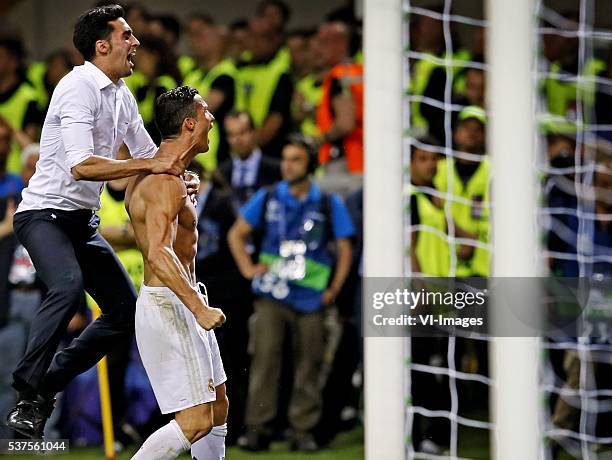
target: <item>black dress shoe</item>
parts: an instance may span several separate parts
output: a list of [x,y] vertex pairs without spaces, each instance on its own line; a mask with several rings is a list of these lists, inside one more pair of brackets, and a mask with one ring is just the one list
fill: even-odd
[[54,407],[55,399],[46,400],[39,396],[36,400],[23,399],[18,402],[15,408],[12,409],[7,416],[7,426],[12,429],[23,435],[33,439],[42,439],[44,430],[45,424],[51,413]]

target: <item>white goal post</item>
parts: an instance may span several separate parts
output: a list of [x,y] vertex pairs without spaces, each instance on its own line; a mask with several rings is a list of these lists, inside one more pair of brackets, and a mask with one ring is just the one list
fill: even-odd
[[[537,216],[538,192],[535,153],[535,71],[534,67],[536,49],[534,31],[535,12],[533,0],[486,0],[486,12],[489,27],[486,39],[489,70],[487,77],[487,97],[490,120],[487,133],[488,151],[492,160],[492,237],[493,243],[492,272],[494,277],[535,277],[539,275],[537,260],[539,256]],[[498,337],[492,340],[490,352],[490,366],[495,383],[492,388],[491,402],[494,426],[492,441],[492,452],[495,459],[523,459],[528,460],[540,458],[541,438],[539,433],[538,360],[539,352],[538,339],[531,337],[512,338]],[[504,299],[494,297],[492,306],[498,322],[504,313]],[[528,297],[523,300],[535,307],[537,299]]]
[[[365,176],[364,183],[364,248],[365,276],[394,277],[403,277],[404,248],[403,244],[402,189],[402,23],[403,19],[401,0],[364,0],[364,15],[365,96],[364,107]],[[366,338],[364,362],[365,374],[364,382],[365,394],[365,451],[367,460],[405,460],[405,431],[404,427],[405,401],[403,381],[404,375],[403,338]]]

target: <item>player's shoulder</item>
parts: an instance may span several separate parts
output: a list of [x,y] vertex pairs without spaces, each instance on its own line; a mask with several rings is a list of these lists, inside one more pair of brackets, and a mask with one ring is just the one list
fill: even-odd
[[187,193],[186,187],[184,181],[179,177],[167,174],[149,174],[141,177],[138,186],[138,188],[143,197],[155,200],[168,196],[179,198],[186,197]]

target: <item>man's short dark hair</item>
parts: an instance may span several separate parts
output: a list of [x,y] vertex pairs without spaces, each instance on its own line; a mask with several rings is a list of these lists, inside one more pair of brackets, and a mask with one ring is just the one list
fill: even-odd
[[313,174],[318,166],[318,157],[314,142],[311,137],[298,133],[294,133],[287,136],[286,146],[289,145],[297,147],[303,150],[307,154],[308,160],[308,166],[307,170],[309,174]]
[[226,116],[225,119],[230,118],[237,118],[246,117],[250,129],[253,130],[255,129],[255,126],[253,118],[250,113],[246,111],[237,110],[233,109],[235,110],[231,110]]
[[197,89],[187,86],[181,86],[161,94],[156,100],[155,113],[155,121],[163,140],[180,136],[182,124],[185,118],[189,117],[196,118],[196,107],[194,103],[194,98],[198,93]]
[[91,61],[95,56],[95,45],[97,40],[108,40],[114,28],[109,23],[117,19],[125,16],[123,8],[119,5],[108,5],[91,9],[82,14],[77,21],[74,31],[73,38],[73,42],[78,51],[82,54],[85,60]]

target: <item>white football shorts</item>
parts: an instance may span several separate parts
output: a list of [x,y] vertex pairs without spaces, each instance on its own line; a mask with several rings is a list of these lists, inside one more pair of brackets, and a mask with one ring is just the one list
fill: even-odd
[[162,414],[175,412],[204,403],[213,402],[216,398],[216,387],[227,381],[214,331],[207,331],[200,326],[191,312],[168,287],[150,287],[143,284],[140,291],[136,306],[135,333],[139,352]]

